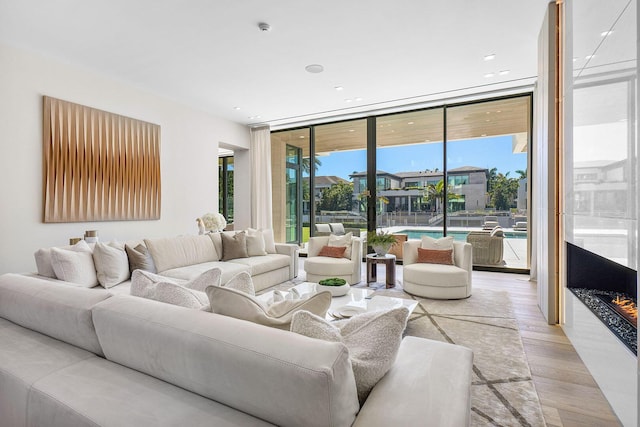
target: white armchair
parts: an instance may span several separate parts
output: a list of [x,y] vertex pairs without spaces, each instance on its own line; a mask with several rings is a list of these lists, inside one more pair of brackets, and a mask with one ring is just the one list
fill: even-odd
[[322,256],[318,256],[323,246],[328,245],[330,236],[316,236],[309,239],[307,257],[304,263],[304,268],[306,272],[307,281],[316,283],[320,280],[332,277],[337,277],[345,280],[351,285],[358,284],[361,280],[362,248],[362,240],[356,236],[351,238],[351,258],[337,258]]
[[421,240],[412,240],[404,243],[403,254],[403,287],[405,291],[411,294],[428,298],[439,299],[457,299],[466,298],[471,295],[472,269],[472,247],[469,243],[453,241],[453,249],[454,265],[418,263],[418,249],[421,245]]

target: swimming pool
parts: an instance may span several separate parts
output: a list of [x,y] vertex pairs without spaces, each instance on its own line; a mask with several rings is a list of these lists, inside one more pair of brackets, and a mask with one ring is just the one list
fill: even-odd
[[[394,234],[407,234],[409,239],[419,239],[425,235],[436,239],[443,237],[443,232],[439,231],[412,229],[405,229],[407,230],[394,231]],[[462,241],[466,241],[466,237],[471,230],[467,231],[453,230],[448,230],[447,235],[454,237],[454,240]],[[504,238],[521,239],[526,239],[527,237],[526,232],[504,231]]]

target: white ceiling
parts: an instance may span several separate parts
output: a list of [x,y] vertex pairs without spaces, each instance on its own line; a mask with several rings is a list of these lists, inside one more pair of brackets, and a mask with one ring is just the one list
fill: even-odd
[[[285,124],[338,115],[533,84],[537,71],[537,40],[548,0],[400,0],[394,1],[366,0],[238,0],[234,1],[212,0],[0,0],[0,42],[34,51],[108,75],[118,80],[228,119],[245,124],[268,123],[278,128]],[[322,64],[325,70],[319,74],[307,73],[304,67],[310,64]],[[264,33],[258,29],[258,22],[268,22],[273,30]],[[487,54],[497,55],[491,62],[482,59]]]

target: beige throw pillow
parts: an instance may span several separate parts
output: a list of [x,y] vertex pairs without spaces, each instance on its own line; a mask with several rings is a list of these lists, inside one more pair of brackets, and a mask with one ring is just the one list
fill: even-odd
[[57,279],[85,287],[95,287],[98,283],[94,261],[92,255],[91,249],[85,241],[81,241],[69,249],[51,248],[51,260],[53,269]]
[[248,258],[246,240],[246,232],[242,231],[234,234],[235,235],[230,235],[226,233],[221,233],[222,245],[222,250],[223,254],[221,259],[224,261],[241,258]]
[[247,253],[249,257],[258,256],[263,256],[267,254],[265,247],[265,243],[264,236],[260,231],[256,233],[247,233],[246,239]]
[[303,311],[299,311],[293,315],[290,331],[307,336],[328,341],[342,342],[348,348],[356,382],[359,400],[362,405],[372,389],[393,365],[400,345],[409,314],[409,310],[405,306],[386,311],[367,312],[353,317],[349,320],[332,324],[328,322],[322,317]]
[[110,288],[123,282],[130,278],[129,263],[127,255],[124,249],[117,242],[113,242],[106,244],[98,242],[95,246],[93,252],[93,258],[97,274],[98,281],[104,288]]
[[343,256],[344,258],[351,259],[351,253],[352,241],[351,243],[353,233],[351,232],[340,236],[333,235],[329,235],[328,246],[342,246],[346,247]]
[[233,276],[230,280],[228,280],[223,286],[228,288],[237,290],[245,293],[252,296],[255,296],[255,288],[253,284],[251,276],[248,272],[241,272]]
[[276,254],[277,252],[275,245],[275,241],[272,229],[258,229],[248,228],[246,232],[250,235],[260,233],[262,233],[265,243],[265,251],[269,254]]
[[131,273],[137,269],[148,271],[152,273],[156,273],[157,271],[154,263],[150,253],[146,247],[142,244],[132,247],[128,245],[125,245],[125,250],[127,254],[128,258],[129,265],[129,269]]

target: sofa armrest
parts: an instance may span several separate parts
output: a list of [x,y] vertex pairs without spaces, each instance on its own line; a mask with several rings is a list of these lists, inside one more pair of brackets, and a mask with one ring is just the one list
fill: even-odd
[[376,385],[362,407],[353,426],[369,427],[418,424],[446,427],[468,426],[470,422],[472,368],[473,364],[473,352],[468,348],[443,342],[414,337],[405,337],[402,342],[395,362],[391,369]]
[[297,244],[275,243],[276,253],[290,256],[290,271],[289,278],[292,279],[298,276],[298,268],[299,248]]
[[408,265],[413,264],[417,262],[417,250],[421,245],[421,240],[410,240],[403,243],[403,265]]

